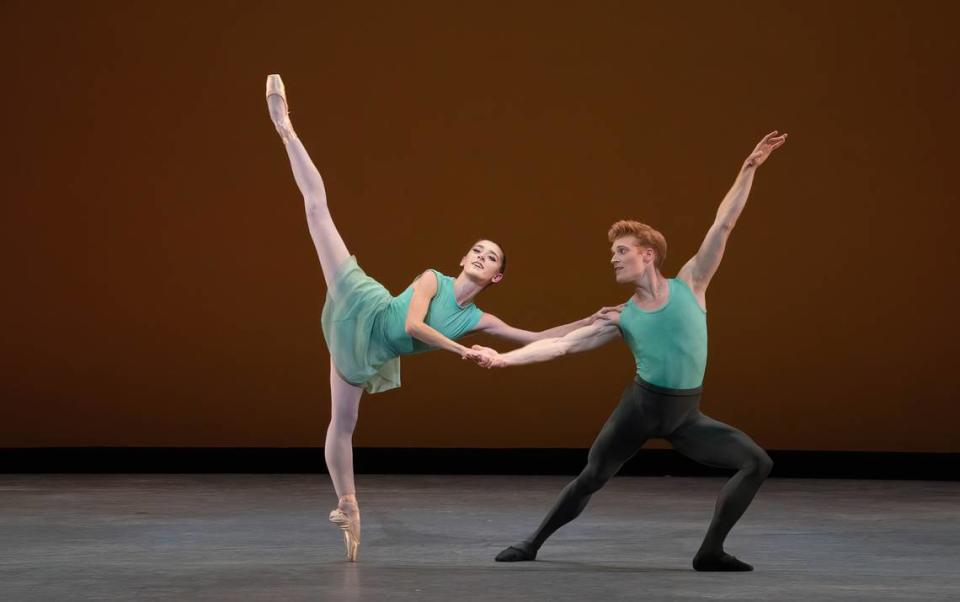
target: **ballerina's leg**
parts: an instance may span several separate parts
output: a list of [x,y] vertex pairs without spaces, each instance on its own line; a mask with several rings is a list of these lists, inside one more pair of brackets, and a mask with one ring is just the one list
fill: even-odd
[[359,404],[363,389],[344,380],[339,374],[331,361],[330,383],[331,387],[331,420],[327,430],[325,445],[325,460],[338,497],[355,496],[356,492],[354,481],[352,446],[352,436],[358,420]]
[[286,98],[278,93],[267,96],[268,108],[278,132],[281,136],[288,156],[295,181],[303,197],[308,226],[323,272],[328,287],[333,280],[339,267],[349,258],[350,254],[330,214],[323,180],[302,142],[294,131],[287,112]]
[[[267,84],[267,102],[271,117],[286,149],[295,181],[303,197],[309,231],[317,253],[329,294],[338,270],[348,258],[350,254],[330,214],[322,177],[293,128],[288,115],[288,107],[283,85],[278,76],[269,76]],[[325,439],[325,461],[338,498],[338,507],[329,516],[344,532],[347,558],[353,562],[357,559],[360,536],[360,518],[354,481],[352,450],[352,435],[356,425],[362,388],[347,382],[340,376],[331,358],[330,366],[331,416]]]
[[338,497],[338,507],[330,513],[330,520],[343,531],[347,560],[357,561],[361,529],[359,508],[354,480],[352,448],[352,437],[358,418],[359,401],[364,389],[342,380],[331,359],[331,420],[327,430],[325,442],[325,455],[326,465]]

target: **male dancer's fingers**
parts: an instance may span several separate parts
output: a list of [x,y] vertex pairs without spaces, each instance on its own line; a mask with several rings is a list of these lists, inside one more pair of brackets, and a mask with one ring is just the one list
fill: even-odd
[[784,144],[788,135],[785,133],[779,137],[772,140],[773,144],[771,150],[778,148]]

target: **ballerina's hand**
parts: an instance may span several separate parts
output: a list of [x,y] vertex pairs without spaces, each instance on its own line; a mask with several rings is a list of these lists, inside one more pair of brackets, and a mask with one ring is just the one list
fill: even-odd
[[614,314],[621,311],[625,305],[625,303],[615,306],[607,306],[603,307],[592,315],[588,317],[588,324],[592,324],[598,320],[607,321],[612,319]]

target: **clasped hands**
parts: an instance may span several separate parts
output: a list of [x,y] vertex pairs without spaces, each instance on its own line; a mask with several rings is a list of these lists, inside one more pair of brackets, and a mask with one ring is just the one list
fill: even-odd
[[473,361],[481,367],[488,368],[501,368],[506,366],[506,362],[501,354],[495,350],[491,348],[479,345],[473,345],[471,348],[466,350],[462,357]]

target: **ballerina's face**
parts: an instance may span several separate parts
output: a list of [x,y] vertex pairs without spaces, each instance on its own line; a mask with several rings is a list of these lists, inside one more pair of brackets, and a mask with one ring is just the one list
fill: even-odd
[[461,260],[460,265],[468,277],[486,284],[499,282],[503,276],[502,272],[504,259],[503,251],[498,244],[488,240],[479,240],[473,246]]

